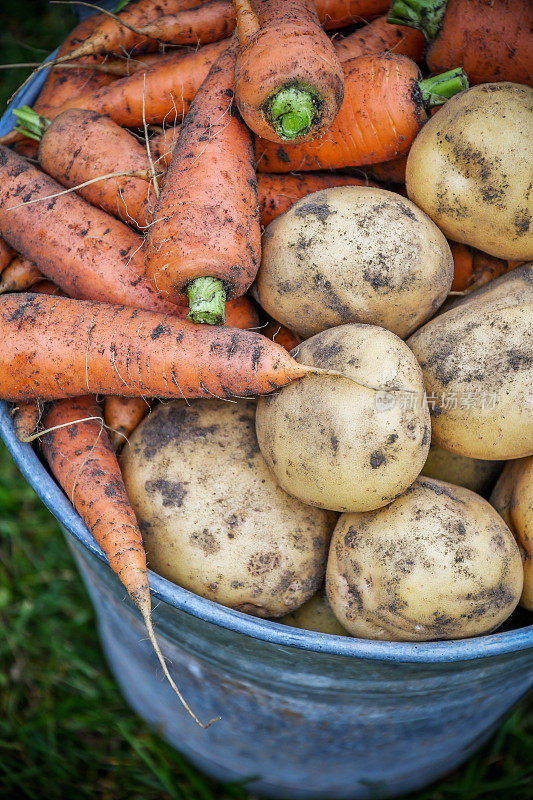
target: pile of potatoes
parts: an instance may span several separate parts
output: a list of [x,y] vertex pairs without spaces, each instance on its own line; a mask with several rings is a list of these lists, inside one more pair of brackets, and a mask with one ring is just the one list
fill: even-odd
[[420,641],[463,638],[492,632],[507,619],[519,603],[533,611],[533,263],[524,263],[470,294],[449,294],[455,268],[447,237],[507,260],[533,261],[533,198],[527,142],[533,122],[532,89],[503,83],[482,85],[454,97],[423,127],[408,156],[405,196],[386,190],[359,186],[330,188],[302,198],[264,231],[262,262],[253,293],[266,314],[303,340],[292,353],[298,361],[325,371],[296,381],[276,393],[254,400],[161,403],[137,428],[120,455],[127,491],[141,525],[150,568],[186,589],[242,612],[322,633],[395,641]]

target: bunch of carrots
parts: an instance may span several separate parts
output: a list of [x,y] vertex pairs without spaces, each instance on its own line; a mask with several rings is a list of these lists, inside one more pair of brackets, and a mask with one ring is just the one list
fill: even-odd
[[[153,631],[146,561],[140,532],[125,491],[115,453],[157,399],[264,395],[317,370],[298,364],[287,352],[300,341],[257,309],[248,293],[260,263],[261,229],[303,196],[330,186],[372,184],[362,167],[381,183],[403,184],[406,152],[430,113],[468,83],[462,66],[473,83],[496,79],[531,83],[531,60],[509,59],[508,41],[518,48],[532,22],[528,0],[505,0],[497,14],[486,14],[492,0],[395,0],[357,0],[130,0],[115,13],[98,13],[80,23],[58,50],[34,107],[10,108],[15,126],[0,144],[0,397],[14,404],[14,425],[21,441],[39,440],[50,468],[93,534],[145,620],[149,635],[168,680],[198,723],[168,671]],[[513,266],[453,244],[456,269],[455,291],[467,291]]]

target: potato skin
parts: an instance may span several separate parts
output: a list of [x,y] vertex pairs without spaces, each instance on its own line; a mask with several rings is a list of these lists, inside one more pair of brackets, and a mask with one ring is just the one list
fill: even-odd
[[448,238],[477,248],[496,257],[513,260],[533,259],[533,193],[531,185],[531,131],[533,127],[533,89],[521,84],[499,82],[478,85],[451,98],[426,124],[415,139],[408,156],[406,171],[406,185],[408,196],[430,216]]
[[432,444],[421,475],[461,486],[484,496],[489,494],[503,468],[505,462],[469,458],[447,451],[436,445]]
[[356,322],[382,326],[404,338],[432,316],[445,299],[453,279],[453,257],[445,237],[427,216],[409,200],[393,192],[371,187],[349,186],[325,189],[301,199],[269,225],[263,234],[261,264],[255,283],[256,297],[265,310],[278,321],[305,338],[337,325]]
[[507,463],[490,497],[490,502],[502,517],[514,535],[523,556],[524,580],[523,590],[520,603],[525,608],[533,612],[533,457],[512,461]]
[[421,641],[462,638],[491,632],[506,620],[517,604],[522,590],[523,576],[521,556],[511,532],[486,501],[467,489],[427,478],[419,478],[402,496],[384,508],[368,513],[342,515],[334,531],[327,568],[326,589],[331,608],[341,623],[353,636],[394,641]]
[[277,620],[280,623],[294,627],[312,631],[334,635],[345,636],[349,635],[336,618],[332,611],[327,598],[324,587],[299,608]]
[[[295,357],[302,364],[341,371],[347,378],[321,375],[307,376],[272,395],[258,399],[256,429],[261,452],[280,485],[290,494],[309,504],[338,511],[375,509],[389,502],[407,488],[419,474],[426,459],[431,435],[428,410],[424,407],[422,378],[419,366],[405,344],[392,333],[376,326],[349,324],[325,331],[302,343]],[[350,378],[378,387],[403,389],[406,393],[377,392],[359,385]]]
[[472,458],[502,460],[525,457],[533,454],[533,406],[531,402],[531,387],[533,383],[533,285],[530,266],[521,268],[523,280],[514,271],[494,282],[498,284],[491,289],[491,284],[471,294],[465,301],[430,321],[409,338],[408,342],[422,368],[432,419],[432,442],[454,453]]
[[121,462],[126,488],[140,525],[150,568],[187,589],[229,607],[261,617],[281,616],[303,604],[319,587],[323,580],[328,544],[336,515],[304,505],[279,488],[270,473],[259,450],[254,429],[255,401],[232,403],[199,400],[187,405],[183,400],[161,405],[146,418],[133,433],[121,456]]

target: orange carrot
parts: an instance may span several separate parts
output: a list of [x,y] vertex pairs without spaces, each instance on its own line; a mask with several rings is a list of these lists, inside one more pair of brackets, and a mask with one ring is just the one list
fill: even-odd
[[383,183],[401,185],[405,184],[405,172],[407,159],[406,155],[388,161],[371,165],[370,172],[375,179]]
[[208,727],[201,723],[185,701],[169,672],[155,636],[151,616],[151,602],[145,552],[140,531],[132,508],[128,499],[118,463],[112,446],[103,424],[101,409],[94,397],[89,396],[55,402],[44,416],[44,424],[47,431],[42,437],[41,443],[43,454],[57,480],[106,556],[111,568],[117,575],[142,615],[151,642],[165,675],[187,711],[201,727]]
[[104,399],[104,416],[113,450],[118,451],[126,442],[131,434],[150,410],[153,401],[147,399],[134,397],[122,397],[115,395],[110,395]]
[[217,61],[199,90],[181,127],[178,139],[146,240],[146,273],[159,292],[173,300],[186,290],[189,298],[189,320],[214,324],[223,323],[226,297],[238,297],[246,291],[254,279],[260,261],[260,232],[255,165],[251,134],[232,108],[232,89],[237,43],[234,39]]
[[63,104],[59,109],[51,110],[47,116],[51,119],[69,108],[84,108],[110,117],[118,124],[125,127],[143,127],[143,96],[144,98],[144,119],[148,124],[161,123],[171,125],[180,120],[187,112],[191,102],[214,62],[227,47],[227,41],[217,43],[207,45],[195,52],[175,53],[171,58],[128,77],[122,78],[94,92],[84,93]]
[[180,126],[176,125],[165,129],[163,133],[155,136],[150,139],[150,146],[153,159],[155,165],[158,169],[168,167],[171,161],[173,152],[179,133]]
[[32,262],[20,255],[15,255],[8,265],[0,274],[0,293],[19,291],[27,290],[43,278],[43,276]]
[[189,323],[178,318],[138,309],[27,293],[15,293],[0,296],[0,398],[12,401],[74,397],[86,394],[117,394],[130,397],[148,396],[174,398],[249,396],[269,393],[307,374],[317,374],[319,370],[299,364],[291,358],[283,348],[257,333],[225,327],[214,327]]
[[466,78],[460,69],[419,82],[417,65],[405,56],[387,53],[362,56],[343,63],[345,73],[345,96],[340,112],[325,136],[318,140],[301,144],[276,144],[260,138],[256,143],[257,167],[260,172],[289,172],[303,170],[333,169],[377,163],[390,160],[406,153],[427,117],[425,109],[437,102],[443,103],[447,97],[467,87]]
[[334,40],[334,44],[337,55],[341,62],[347,61],[358,56],[382,52],[391,52],[407,56],[418,63],[422,60],[425,42],[423,34],[416,30],[403,26],[388,24],[386,16],[382,16],[359,28],[347,36],[341,39]]
[[111,120],[92,111],[69,109],[58,116],[52,121],[37,115],[30,109],[24,107],[13,111],[19,121],[19,130],[28,129],[28,134],[40,140],[38,159],[43,170],[65,187],[79,187],[76,192],[90,203],[103,209],[127,223],[143,229],[150,220],[156,199],[153,186],[149,181],[150,166],[146,148],[134,136]]
[[451,241],[449,243],[454,261],[454,277],[451,288],[452,291],[462,291],[469,292],[480,287],[510,270],[516,265],[489,255],[472,247]]
[[290,352],[301,343],[301,339],[294,333],[284,326],[273,320],[271,320],[262,331],[264,336],[280,345]]
[[8,244],[4,239],[0,237],[0,272],[2,272],[9,264],[15,255],[15,252]]
[[12,410],[13,424],[15,435],[18,440],[25,443],[31,441],[39,425],[40,420],[43,408],[41,403],[37,401],[30,401],[28,402],[19,402]]
[[364,179],[346,175],[327,173],[316,173],[281,175],[262,173],[257,176],[258,186],[260,221],[262,226],[266,227],[270,222],[289,208],[298,200],[314,192],[327,188],[336,186],[363,185],[375,186],[376,184]]
[[388,17],[390,22],[414,27],[422,31],[429,43],[426,54],[426,59],[429,69],[434,72],[462,66],[467,74],[471,85],[488,82],[507,81],[533,85],[533,4],[528,0],[393,0]]
[[56,296],[68,296],[61,289],[52,282],[47,280],[40,280],[31,287],[32,293],[36,293],[49,295]]
[[231,35],[235,27],[235,16],[231,4],[231,0],[211,0],[196,7],[173,14],[161,15],[140,29],[145,35],[153,37],[160,42],[184,45],[195,45],[216,42],[222,40]]
[[344,92],[344,74],[333,45],[321,26],[313,0],[294,0],[289,5],[283,0],[253,0],[253,9],[249,0],[234,0],[240,48],[235,71],[235,100],[245,122],[255,133],[274,142],[290,140],[307,141],[321,135],[331,124],[340,109]]

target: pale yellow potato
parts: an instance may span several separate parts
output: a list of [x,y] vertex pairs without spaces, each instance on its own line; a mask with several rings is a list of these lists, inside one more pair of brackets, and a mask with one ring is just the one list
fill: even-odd
[[261,617],[281,616],[301,605],[315,593],[323,581],[328,544],[336,515],[307,506],[286,494],[273,479],[258,448],[254,427],[255,401],[226,402],[201,400],[190,404],[180,401],[159,405],[136,429],[122,452],[121,463],[127,492],[139,522],[150,568],[164,577],[197,594],[232,608]]
[[326,596],[324,587],[309,600],[296,610],[276,620],[277,622],[294,627],[307,630],[341,636],[347,636],[349,635],[336,618],[332,611]]
[[[309,504],[338,511],[369,510],[383,506],[406,489],[420,473],[427,456],[431,435],[428,410],[423,403],[423,387],[421,369],[406,344],[391,332],[374,326],[350,324],[327,330],[302,343],[296,355],[297,361],[312,366],[340,371],[345,377],[320,375],[308,376],[258,401],[256,423],[259,445],[267,463],[282,487],[290,494]],[[384,390],[377,392],[353,381],[359,381]]]
[[429,478],[419,478],[403,495],[386,507],[370,513],[342,514],[332,537],[326,577],[326,590],[331,607],[341,624],[355,637],[397,641],[420,641],[463,638],[491,632],[504,622],[517,605],[522,591],[523,573],[520,552],[511,532],[488,502],[469,490]]
[[409,200],[395,193],[378,188],[351,186],[331,188],[314,193],[300,200],[268,226],[263,235],[261,265],[256,279],[255,297],[273,318],[305,338],[337,325],[356,322],[382,326],[404,338],[432,316],[445,299],[453,279],[453,259],[447,240],[426,214]]
[[533,125],[533,90],[528,86],[507,82],[478,85],[451,98],[424,126],[411,146],[406,166],[406,185],[408,196],[426,212],[448,238],[477,248],[496,257],[513,260],[528,260],[533,258],[533,172],[532,149]]
[[422,368],[432,417],[432,442],[449,451],[472,458],[498,460],[526,457],[533,454],[533,284],[531,266],[526,266],[514,277],[514,271],[494,282],[473,293],[464,302],[431,320],[409,338],[408,342]]
[[436,445],[432,444],[425,464],[421,474],[425,476],[461,486],[482,495],[489,493],[503,468],[504,462],[469,458],[447,451]]
[[523,556],[524,580],[523,590],[520,602],[522,606],[533,612],[533,457],[510,461],[505,467],[491,495],[490,502],[506,522],[515,537]]

